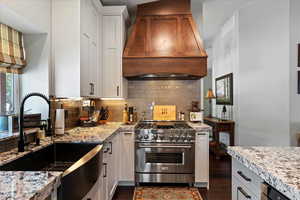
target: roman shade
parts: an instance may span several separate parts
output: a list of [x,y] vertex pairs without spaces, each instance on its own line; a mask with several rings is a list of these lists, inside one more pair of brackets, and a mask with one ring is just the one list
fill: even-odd
[[26,66],[25,53],[24,47],[23,34],[20,32],[4,24],[0,24],[0,72],[19,73],[21,73],[23,68]]

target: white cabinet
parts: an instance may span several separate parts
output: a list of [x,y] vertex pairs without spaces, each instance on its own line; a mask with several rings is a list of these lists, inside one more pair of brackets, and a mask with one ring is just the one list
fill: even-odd
[[113,138],[108,141],[109,151],[108,150],[107,161],[107,192],[107,200],[111,200],[118,185],[119,175],[119,150],[119,139],[118,135],[115,135]]
[[209,133],[208,131],[204,132],[206,131],[202,132],[197,132],[196,135],[195,157],[195,181],[196,185],[202,186],[205,185],[208,189],[209,185]]
[[103,160],[102,181],[102,185],[100,188],[100,200],[111,200],[113,197],[116,189],[119,184],[134,185],[134,132],[121,132],[114,135],[114,136],[105,142],[103,149]]
[[107,200],[108,198],[108,194],[107,190],[108,188],[107,184],[108,184],[107,178],[107,174],[108,168],[107,169],[108,163],[108,152],[109,150],[106,144],[103,148],[103,166],[102,170],[103,169],[101,174],[102,178],[102,184],[100,188],[100,199],[103,200]]
[[232,179],[232,200],[250,200],[248,199],[255,200],[259,200],[258,196],[257,196],[237,179],[238,178],[234,177]]
[[264,181],[258,176],[251,171],[236,160],[232,158],[232,200],[242,200],[251,199],[256,200],[260,199],[261,189],[261,185]]
[[126,7],[120,6],[114,7],[104,7],[102,19],[102,27],[103,33],[102,44],[102,85],[102,91],[101,98],[127,98],[127,79],[123,78],[122,71],[122,59],[123,51],[126,39],[126,22],[128,14]]
[[120,150],[119,159],[122,165],[122,166],[119,167],[120,172],[120,176],[119,178],[120,184],[128,184],[133,185],[135,180],[134,179],[134,148],[135,150],[134,143],[134,132],[121,132],[120,134],[119,132],[120,142]]
[[82,9],[81,17],[82,21],[81,30],[81,44],[80,53],[81,57],[80,70],[80,96],[90,96],[94,97],[99,95],[99,90],[100,88],[97,83],[97,79],[99,78],[100,69],[100,65],[98,63],[98,53],[99,55],[98,47],[99,43],[98,41],[99,21],[99,17],[100,13],[99,13],[91,0],[84,0],[81,5]]
[[101,66],[98,58],[100,54],[100,39],[101,29],[100,25],[101,13],[100,15],[101,6],[99,2],[95,0],[52,0],[52,63],[54,67],[54,91],[56,97],[77,97],[84,96],[95,97],[100,96],[100,81]]

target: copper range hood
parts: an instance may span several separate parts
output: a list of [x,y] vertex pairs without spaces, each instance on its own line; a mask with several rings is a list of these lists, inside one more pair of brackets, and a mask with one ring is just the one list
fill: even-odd
[[202,41],[191,13],[190,0],[161,0],[159,1],[138,5],[136,20],[128,39],[123,55],[123,76],[129,79],[197,79],[207,76],[207,55],[204,49]]

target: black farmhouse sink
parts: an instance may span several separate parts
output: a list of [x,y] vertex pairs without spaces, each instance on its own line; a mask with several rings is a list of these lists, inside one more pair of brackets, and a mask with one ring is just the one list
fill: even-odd
[[58,189],[58,199],[65,200],[69,199],[76,200],[81,200],[90,190],[96,182],[100,174],[102,163],[101,145],[93,143],[56,143],[34,152],[32,152],[22,157],[4,165],[0,166],[0,171],[60,171],[64,173],[61,181],[61,185]]

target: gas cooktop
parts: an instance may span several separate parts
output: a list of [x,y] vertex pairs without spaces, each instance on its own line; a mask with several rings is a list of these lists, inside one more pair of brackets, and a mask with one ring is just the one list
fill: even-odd
[[182,142],[194,142],[195,138],[195,130],[186,123],[188,122],[182,121],[141,121],[136,125],[135,129],[136,141],[139,142],[173,142],[171,143],[177,142],[175,143]]
[[137,124],[136,129],[193,129],[186,123],[188,122],[182,121],[141,121]]

